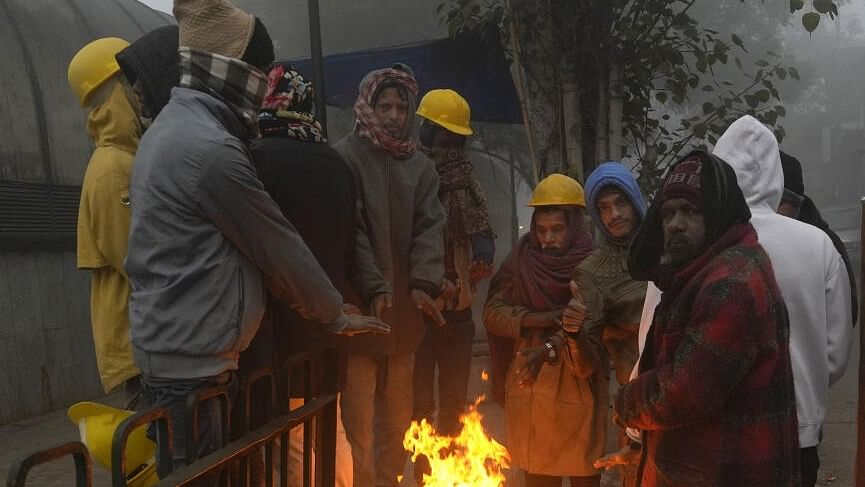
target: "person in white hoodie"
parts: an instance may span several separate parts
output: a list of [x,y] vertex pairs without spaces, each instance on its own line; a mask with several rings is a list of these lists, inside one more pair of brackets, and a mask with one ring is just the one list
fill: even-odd
[[752,214],[751,223],[757,231],[759,241],[770,257],[777,281],[787,306],[790,324],[790,349],[797,406],[803,487],[815,486],[819,465],[817,446],[822,438],[822,426],[826,413],[829,388],[841,378],[847,366],[851,342],[850,284],[843,261],[826,234],[812,226],[776,213],[784,190],[784,179],[777,141],[770,130],[751,116],[744,116],[733,123],[717,142],[712,154],[727,162],[735,170],[737,179]]

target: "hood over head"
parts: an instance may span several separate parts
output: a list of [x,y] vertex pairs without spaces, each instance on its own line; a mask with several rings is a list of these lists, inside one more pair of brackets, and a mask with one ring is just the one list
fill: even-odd
[[171,89],[178,85],[179,80],[178,59],[178,53],[179,31],[177,25],[169,25],[152,30],[134,42],[116,55],[116,59],[125,77],[132,86],[138,81],[143,92],[142,103],[144,110],[144,115],[150,118],[155,118],[161,110],[169,101]]
[[385,88],[397,85],[405,89],[408,103],[408,116],[401,140],[409,139],[416,127],[416,118],[414,114],[417,108],[419,88],[413,72],[406,64],[398,63],[389,68],[380,69],[369,72],[360,82],[358,102],[363,101],[370,109],[374,109],[375,103],[381,91]]
[[804,198],[806,197],[804,184],[802,167],[798,159],[782,151],[780,153],[784,182],[784,191],[782,200],[787,200],[794,201],[801,205]]
[[87,130],[96,147],[103,147],[110,146],[122,149],[132,153],[136,152],[142,131],[137,112],[129,98],[131,93],[127,94],[128,86],[117,76],[108,81],[93,94],[88,102],[87,119]]
[[751,116],[747,115],[735,120],[718,141],[712,153],[726,162],[734,169],[738,183],[750,209],[763,209],[775,212],[780,204],[784,189],[784,179],[778,144],[774,135],[767,127]]
[[642,221],[646,214],[646,205],[637,182],[629,170],[619,162],[610,161],[602,164],[593,170],[586,181],[587,208],[594,223],[603,233],[606,238],[613,239],[601,221],[597,206],[597,197],[606,186],[613,186],[619,189],[628,197]]
[[[389,153],[397,159],[406,159],[415,153],[416,144],[412,136],[415,129],[415,114],[417,107],[418,85],[413,72],[408,66],[398,63],[389,68],[375,70],[367,74],[359,84],[359,94],[353,109],[354,119],[354,131],[358,136],[367,140],[376,147]],[[395,85],[404,89],[407,98],[408,106],[406,123],[400,138],[395,138],[389,135],[379,122],[374,113],[375,102],[381,90]]]
[[[661,188],[665,187],[670,175],[674,173],[675,167],[684,162],[692,163],[695,158],[701,162],[700,177],[701,204],[705,222],[706,231],[704,248],[708,247],[724,234],[733,225],[749,222],[751,214],[737,181],[734,171],[725,161],[702,150],[696,150],[681,159],[669,169]],[[647,211],[645,219],[632,243],[628,259],[628,268],[634,280],[647,280],[656,281],[661,273],[660,262],[664,249],[664,238],[662,225],[661,208],[664,198],[658,193]]]

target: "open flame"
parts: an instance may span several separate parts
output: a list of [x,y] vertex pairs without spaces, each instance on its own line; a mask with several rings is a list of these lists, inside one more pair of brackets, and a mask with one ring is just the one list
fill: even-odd
[[505,481],[504,470],[510,467],[510,459],[506,448],[488,435],[483,428],[482,421],[483,417],[476,408],[486,397],[481,395],[461,418],[462,429],[457,437],[439,436],[425,418],[420,423],[413,421],[404,438],[403,444],[406,450],[412,453],[412,461],[416,462],[420,456],[424,456],[429,460],[430,474],[423,474],[422,485],[426,487],[501,487]]

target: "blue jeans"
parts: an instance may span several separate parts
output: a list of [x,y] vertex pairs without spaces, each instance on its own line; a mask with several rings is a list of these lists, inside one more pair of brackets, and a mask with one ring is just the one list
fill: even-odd
[[[142,397],[138,407],[140,412],[156,407],[167,408],[173,427],[173,451],[172,455],[174,470],[187,465],[188,426],[191,419],[187,414],[186,408],[187,398],[198,389],[219,386],[227,386],[229,397],[229,408],[237,394],[239,386],[235,372],[229,371],[218,376],[198,379],[167,379],[151,377],[142,375],[141,381],[142,389]],[[197,453],[200,457],[223,446],[223,436],[227,437],[228,432],[222,432],[221,407],[219,400],[214,399],[204,403],[199,412],[197,428]],[[148,436],[155,441],[155,426],[151,425],[148,431]]]

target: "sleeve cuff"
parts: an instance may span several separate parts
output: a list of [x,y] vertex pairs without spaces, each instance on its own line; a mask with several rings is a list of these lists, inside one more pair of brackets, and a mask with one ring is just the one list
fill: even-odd
[[472,252],[474,261],[479,261],[491,264],[493,262],[495,253],[495,244],[491,236],[483,234],[474,234],[471,238]]
[[432,299],[436,299],[441,293],[441,288],[440,286],[428,281],[419,279],[414,279],[410,282],[409,287],[411,289],[415,289],[420,290],[428,294]]

